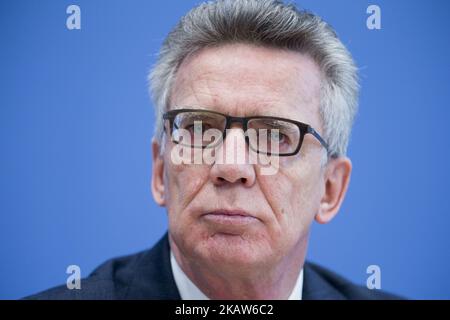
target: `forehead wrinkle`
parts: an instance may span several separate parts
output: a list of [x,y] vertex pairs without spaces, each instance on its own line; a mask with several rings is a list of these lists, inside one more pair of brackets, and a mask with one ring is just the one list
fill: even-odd
[[[255,69],[250,59],[248,64],[242,64],[238,56],[228,55],[226,59],[220,58],[220,50],[227,46],[220,48],[206,48],[197,53],[192,55],[185,59],[178,70],[175,85],[178,86],[186,81],[201,82],[205,80],[210,84],[211,80],[224,84],[226,83],[233,91],[237,91],[241,90],[244,84],[248,87],[270,87],[274,92],[281,91],[279,76],[275,77],[275,74],[284,78],[284,72],[276,70],[272,70],[272,72],[265,77],[260,74],[265,71],[260,69],[255,75]],[[261,56],[255,47],[249,47],[254,55]],[[256,79],[258,83],[254,83]],[[238,45],[233,46],[242,47]],[[284,61],[282,64],[286,64]],[[264,81],[260,81],[262,78]]]
[[[254,115],[283,116],[279,111],[286,107],[287,103],[281,100],[278,95],[270,94],[261,94],[249,93],[247,88],[257,88],[262,87],[261,84],[257,84],[249,83],[245,86],[238,88],[229,85],[221,80],[216,80],[217,74],[213,72],[205,72],[198,76],[192,77],[193,81],[189,81],[188,77],[181,77],[183,78],[176,87],[176,95],[177,99],[186,100],[195,100],[195,103],[190,102],[191,106],[209,107],[217,111],[236,116],[250,116]],[[267,92],[266,86],[260,90],[260,92]],[[286,118],[289,113],[283,114]],[[280,91],[276,89],[272,91]]]
[[[314,60],[308,56],[293,52],[287,52],[285,56],[275,55],[274,53],[285,54],[278,49],[269,53],[260,52],[261,48],[252,47],[247,45],[245,51],[251,49],[250,53],[261,63],[268,58],[272,57],[277,68],[272,68],[270,72],[258,67],[258,62],[254,63],[250,60],[248,64],[238,64],[243,56],[238,54],[227,55],[225,59],[221,58],[222,50],[228,48],[210,48],[202,50],[182,63],[178,72],[174,86],[176,90],[174,96],[179,99],[192,99],[194,103],[206,108],[223,109],[224,113],[240,116],[247,115],[269,115],[289,118],[294,114],[295,120],[304,121],[300,116],[306,112],[311,115],[318,113],[320,80],[320,71]],[[237,68],[229,67],[237,64]]]
[[177,104],[177,100],[195,100],[194,104],[206,107],[209,106],[214,106],[220,99],[220,94],[214,92],[211,88],[212,77],[216,75],[213,71],[199,73],[195,72],[188,74],[182,70],[178,76],[173,88],[173,92],[171,96],[172,104]]

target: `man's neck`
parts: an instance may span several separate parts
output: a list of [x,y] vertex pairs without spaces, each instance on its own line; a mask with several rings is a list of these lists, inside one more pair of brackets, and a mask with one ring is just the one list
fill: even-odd
[[297,295],[297,299],[301,298],[301,289],[297,288],[302,285],[302,268],[304,260],[304,254],[301,259],[296,259],[292,261],[285,261],[276,268],[268,269],[252,269],[250,272],[244,273],[240,271],[231,273],[215,268],[203,268],[197,264],[189,263],[181,254],[175,244],[171,241],[171,249],[174,261],[171,264],[176,263],[175,268],[178,268],[200,292],[198,296],[202,294],[206,297],[212,299],[289,299],[295,290],[300,291]]

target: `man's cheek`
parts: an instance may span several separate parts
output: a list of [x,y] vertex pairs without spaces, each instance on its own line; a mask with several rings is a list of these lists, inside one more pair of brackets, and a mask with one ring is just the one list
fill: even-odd
[[180,200],[176,203],[180,203],[184,207],[193,200],[203,186],[207,183],[209,175],[207,170],[204,166],[188,165],[181,165],[179,166],[174,166],[178,168],[175,170],[169,170],[168,175],[168,191],[173,199]]
[[292,198],[298,190],[297,188],[295,191],[293,181],[289,178],[285,172],[280,171],[278,175],[270,176],[264,176],[262,175],[258,177],[258,181],[263,192],[265,197],[275,212],[273,212],[277,215],[282,215],[288,211],[284,209]]
[[184,165],[183,169],[174,173],[176,181],[179,187],[185,189],[187,188],[190,191],[195,192],[200,188],[207,182],[209,175],[209,171],[205,166],[193,165]]

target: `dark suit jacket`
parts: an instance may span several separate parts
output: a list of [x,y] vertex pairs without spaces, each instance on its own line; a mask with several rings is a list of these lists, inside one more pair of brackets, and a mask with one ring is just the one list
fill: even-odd
[[[68,290],[65,285],[48,290],[26,298],[29,299],[134,299],[165,299],[172,300],[181,299],[172,274],[168,236],[167,234],[151,249],[135,254],[110,260],[101,265],[86,278],[81,280],[81,289]],[[357,286],[332,272],[312,263],[306,262],[304,265],[303,300],[322,299],[398,299],[398,297],[376,290],[370,290],[364,287]]]

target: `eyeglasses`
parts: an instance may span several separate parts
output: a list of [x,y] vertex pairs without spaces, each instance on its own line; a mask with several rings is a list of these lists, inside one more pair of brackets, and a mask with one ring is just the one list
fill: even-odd
[[163,118],[168,129],[173,142],[187,147],[196,148],[210,148],[216,146],[226,138],[227,129],[230,129],[232,123],[241,123],[245,134],[246,142],[253,151],[267,155],[290,156],[298,153],[306,134],[312,134],[322,145],[328,152],[328,145],[320,135],[310,125],[300,122],[284,118],[265,116],[235,117],[226,115],[218,112],[200,109],[174,109],[163,114]]

